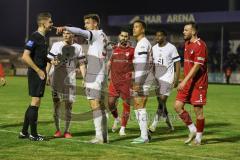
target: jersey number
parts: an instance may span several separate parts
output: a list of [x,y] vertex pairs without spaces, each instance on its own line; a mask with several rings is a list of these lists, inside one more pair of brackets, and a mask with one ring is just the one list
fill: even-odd
[[159,58],[158,63],[162,65],[163,65],[164,61],[163,63],[163,58]]

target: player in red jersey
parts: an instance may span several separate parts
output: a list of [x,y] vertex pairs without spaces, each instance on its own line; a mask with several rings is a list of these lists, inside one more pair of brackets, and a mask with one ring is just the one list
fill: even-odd
[[[178,93],[176,99],[175,105],[175,109],[184,123],[188,126],[190,132],[189,137],[185,142],[187,144],[191,142],[195,138],[194,145],[201,145],[202,134],[204,129],[204,122],[203,107],[206,103],[206,99],[208,84],[207,65],[208,55],[207,51],[207,47],[204,41],[197,37],[198,29],[197,24],[190,22],[192,23],[187,23],[184,27],[183,35],[185,40],[184,59],[184,74],[185,78],[183,80],[178,86]],[[190,116],[188,112],[184,108],[185,103],[189,103],[194,106],[194,111],[196,115],[196,128],[192,121]]]
[[109,62],[110,82],[109,87],[109,97],[108,102],[109,108],[114,118],[115,118],[114,123],[112,127],[112,131],[115,132],[117,128],[117,125],[120,121],[118,116],[118,112],[116,106],[116,102],[120,96],[123,100],[123,111],[121,119],[121,128],[119,132],[120,136],[124,136],[126,135],[125,130],[129,117],[130,111],[130,92],[132,77],[133,65],[132,61],[134,56],[134,49],[129,43],[129,37],[130,39],[129,32],[126,30],[122,29],[119,36],[119,43],[115,46],[113,48],[113,53],[111,58]]
[[4,70],[1,63],[0,64],[0,86],[4,86],[6,83],[5,77]]

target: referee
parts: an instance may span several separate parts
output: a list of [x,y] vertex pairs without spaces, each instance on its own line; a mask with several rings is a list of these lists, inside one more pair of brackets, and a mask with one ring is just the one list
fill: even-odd
[[[24,121],[22,130],[19,134],[19,138],[28,138],[33,141],[43,141],[44,137],[37,133],[37,129],[38,111],[41,101],[41,97],[43,97],[45,88],[46,78],[46,68],[48,60],[47,58],[48,50],[47,52],[48,47],[45,36],[47,32],[51,31],[53,24],[50,13],[40,13],[37,17],[38,28],[30,37],[26,43],[22,58],[24,62],[28,65],[28,81],[29,95],[32,97],[31,102],[25,113]],[[31,134],[28,133],[29,124],[31,129]]]

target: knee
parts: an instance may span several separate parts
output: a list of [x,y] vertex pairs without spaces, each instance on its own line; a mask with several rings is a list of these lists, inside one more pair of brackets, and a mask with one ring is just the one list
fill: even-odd
[[202,106],[198,106],[197,108],[196,105],[194,109],[196,116],[196,118],[199,119],[204,119],[203,109]]
[[162,103],[166,103],[167,98],[168,97],[164,95],[160,95],[158,98],[160,102],[161,101]]
[[199,119],[204,119],[204,116],[202,112],[198,112],[197,114],[196,112],[196,118]]
[[100,105],[100,101],[97,99],[93,99],[95,100],[90,100],[90,105],[92,110],[97,110],[101,109]]
[[176,100],[174,107],[175,111],[179,114],[182,112],[183,108],[183,104],[181,102],[177,101]]
[[60,99],[58,98],[53,97],[52,99],[54,103],[59,103],[60,101]]
[[108,108],[110,109],[114,109],[115,107],[115,102],[111,101],[108,101]]
[[33,97],[31,103],[32,106],[40,106],[41,99],[38,97]]

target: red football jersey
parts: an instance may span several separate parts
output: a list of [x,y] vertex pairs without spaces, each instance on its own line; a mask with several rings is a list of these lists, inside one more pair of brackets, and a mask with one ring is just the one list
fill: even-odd
[[204,41],[200,39],[199,39],[194,42],[191,42],[189,41],[185,43],[184,58],[184,76],[186,76],[190,71],[194,64],[195,63],[201,64],[201,66],[197,73],[188,83],[188,87],[195,85],[195,87],[199,87],[201,89],[206,89],[208,85],[207,65],[208,57],[207,49],[206,45]]
[[0,77],[4,77],[5,76],[4,71],[1,63],[0,66]]
[[134,52],[134,48],[130,46],[123,47],[119,45],[117,46],[115,46],[113,52],[111,59],[111,69],[110,67],[111,75],[111,81],[116,84],[117,83],[125,82],[127,80],[131,80],[132,78],[133,64]]

